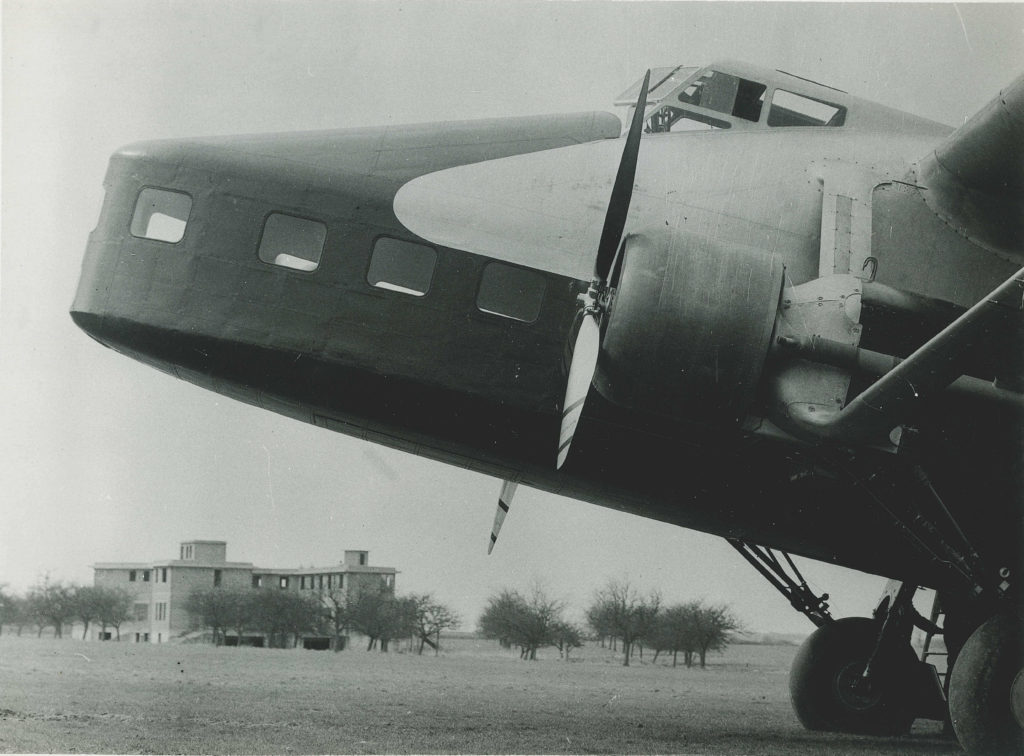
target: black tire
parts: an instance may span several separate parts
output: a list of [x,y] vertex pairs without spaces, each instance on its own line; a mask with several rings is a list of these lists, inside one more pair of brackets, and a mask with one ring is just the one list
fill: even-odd
[[[1018,680],[1024,666],[1022,623],[1020,619],[1008,613],[991,617],[974,631],[962,648],[953,668],[949,688],[949,708],[953,728],[963,748],[970,754],[995,756],[1024,754],[1024,731],[1014,712],[1014,689],[1022,684]],[[1022,694],[1016,690],[1016,698]]]
[[875,647],[879,625],[868,618],[844,618],[818,628],[802,645],[793,661],[790,674],[790,693],[795,712],[801,723],[808,729],[883,735],[903,734],[909,730],[914,718],[914,699],[917,659],[909,645],[887,659],[876,659],[876,675],[869,690],[855,685]]

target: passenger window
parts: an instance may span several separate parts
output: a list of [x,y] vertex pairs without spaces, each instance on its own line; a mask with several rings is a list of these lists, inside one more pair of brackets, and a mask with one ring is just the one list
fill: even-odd
[[841,126],[845,122],[846,108],[837,106],[782,90],[775,90],[767,121],[769,126]]
[[173,243],[177,243],[183,238],[192,206],[192,198],[186,193],[147,187],[140,192],[135,207],[130,226],[131,234],[138,237]]
[[694,105],[755,122],[759,120],[766,90],[766,85],[754,81],[743,79],[717,71],[709,71],[684,90],[677,98],[681,103]]
[[500,263],[491,262],[484,269],[477,297],[477,308],[484,312],[532,324],[538,318],[546,286],[546,279],[537,272]]
[[267,217],[259,247],[259,259],[265,262],[305,272],[310,272],[318,269],[327,235],[327,226],[320,222],[279,213],[272,213]]
[[425,245],[387,237],[379,237],[374,244],[367,276],[368,283],[376,287],[422,297],[429,290],[436,261],[437,254],[434,249]]

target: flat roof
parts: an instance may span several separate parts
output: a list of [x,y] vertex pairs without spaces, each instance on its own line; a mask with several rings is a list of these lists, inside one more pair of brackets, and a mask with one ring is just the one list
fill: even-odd
[[350,565],[339,564],[325,567],[308,567],[275,569],[271,568],[253,568],[253,573],[283,575],[293,575],[355,573],[374,574],[395,574],[399,572],[393,567],[386,567]]

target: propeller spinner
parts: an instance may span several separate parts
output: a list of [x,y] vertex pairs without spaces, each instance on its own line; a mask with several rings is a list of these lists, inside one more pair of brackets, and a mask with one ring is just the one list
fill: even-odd
[[558,451],[557,468],[561,468],[567,457],[596,368],[600,347],[600,326],[608,307],[607,294],[613,266],[622,255],[617,256],[621,243],[632,195],[640,142],[643,126],[650,76],[648,69],[642,85],[614,183],[597,252],[593,279],[587,293],[581,297],[583,305],[583,315],[573,350],[563,407]]

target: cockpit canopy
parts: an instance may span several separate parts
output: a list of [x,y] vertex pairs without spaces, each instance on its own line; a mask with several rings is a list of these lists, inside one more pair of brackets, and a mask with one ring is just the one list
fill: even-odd
[[[647,103],[645,131],[649,133],[737,128],[790,127],[841,127],[847,122],[846,93],[779,71],[772,71],[743,64],[723,63],[702,68],[681,66],[652,69]],[[642,84],[642,78],[617,98],[614,105],[629,108],[628,124]]]

